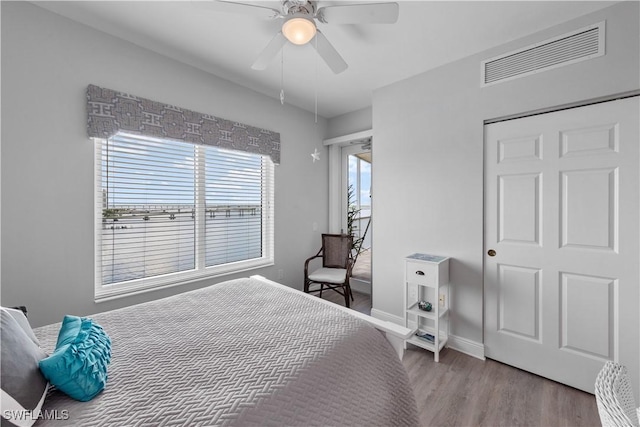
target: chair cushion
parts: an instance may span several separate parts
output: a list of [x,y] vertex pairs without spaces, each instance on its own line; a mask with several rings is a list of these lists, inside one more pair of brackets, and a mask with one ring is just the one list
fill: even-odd
[[323,267],[318,269],[311,273],[308,277],[311,281],[318,282],[338,284],[344,283],[346,278],[347,270],[339,268],[329,268]]

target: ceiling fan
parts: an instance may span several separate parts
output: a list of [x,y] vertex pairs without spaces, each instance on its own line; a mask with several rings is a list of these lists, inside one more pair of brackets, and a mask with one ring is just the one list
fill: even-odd
[[317,22],[329,24],[371,24],[394,23],[398,20],[399,6],[396,2],[340,5],[333,5],[317,8],[317,2],[310,0],[282,0],[281,11],[275,8],[224,0],[216,0],[216,9],[231,12],[243,13],[264,18],[284,20],[281,29],[267,45],[251,67],[257,70],[264,70],[272,60],[280,51],[288,41],[298,45],[303,45],[315,39],[311,44],[333,72],[337,74],[346,70],[348,65],[333,46],[317,27]]

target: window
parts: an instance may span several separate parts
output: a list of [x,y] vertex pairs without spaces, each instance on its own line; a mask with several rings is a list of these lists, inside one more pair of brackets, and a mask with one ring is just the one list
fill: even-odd
[[96,229],[96,300],[184,283],[201,278],[240,271],[273,264],[273,163],[268,156],[204,145],[120,133],[110,138],[96,140],[96,186],[97,190]]
[[348,154],[348,158],[347,173],[348,177],[347,200],[347,230],[354,236],[355,246],[359,250],[371,248],[371,238],[367,234],[370,225],[371,215],[371,153],[362,149],[348,147],[353,151],[360,151],[355,154]]

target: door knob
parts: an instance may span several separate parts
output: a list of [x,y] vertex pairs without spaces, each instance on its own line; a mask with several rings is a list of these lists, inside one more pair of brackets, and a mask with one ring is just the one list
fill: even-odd
[[489,249],[487,253],[489,256],[494,257],[496,255],[496,251],[492,249]]

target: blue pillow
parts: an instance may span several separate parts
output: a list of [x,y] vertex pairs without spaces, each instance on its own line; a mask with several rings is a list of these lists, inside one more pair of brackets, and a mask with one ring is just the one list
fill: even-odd
[[105,388],[107,380],[107,368],[111,358],[111,340],[102,327],[89,318],[83,318],[67,315],[64,319],[59,333],[56,348],[53,354],[39,362],[40,369],[45,378],[58,389],[74,399],[81,401],[88,401],[92,399]]
[[83,320],[90,322],[93,320],[88,318],[84,319],[76,316],[66,315],[63,320],[59,332],[56,345],[56,349],[57,349],[65,345],[70,344],[76,339],[81,330]]

